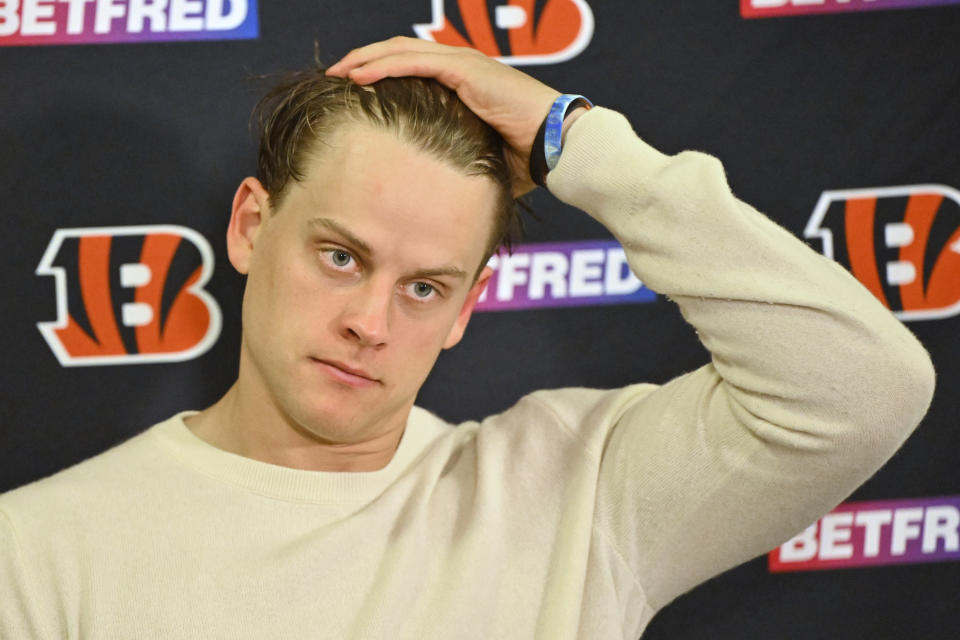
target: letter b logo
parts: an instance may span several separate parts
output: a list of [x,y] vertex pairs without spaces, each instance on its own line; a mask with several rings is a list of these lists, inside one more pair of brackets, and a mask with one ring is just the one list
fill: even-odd
[[213,273],[213,252],[202,234],[184,227],[168,225],[64,229],[56,230],[35,274],[55,277],[57,304],[57,321],[38,323],[38,327],[62,366],[127,364],[180,361],[200,356],[215,343],[221,328],[221,313],[216,301],[202,288]]
[[820,238],[824,255],[843,264],[882,302],[902,320],[940,319],[960,314],[960,192],[943,185],[913,185],[908,186],[823,192],[803,235],[808,238]]

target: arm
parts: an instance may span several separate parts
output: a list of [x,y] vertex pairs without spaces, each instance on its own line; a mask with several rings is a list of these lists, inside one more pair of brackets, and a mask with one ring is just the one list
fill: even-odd
[[842,267],[820,255],[731,194],[719,161],[704,154],[687,152],[668,158],[637,138],[622,115],[595,108],[571,127],[559,165],[546,179],[553,194],[589,212],[611,230],[625,248],[633,270],[647,285],[676,302],[711,354],[711,363],[637,400],[624,393],[603,450],[597,516],[657,608],[711,576],[778,545],[837,504],[887,460],[920,421],[933,395],[933,371],[926,352],[906,329]]
[[[928,356],[910,333],[840,266],[824,258],[731,194],[719,162],[701,153],[664,156],[636,137],[622,115],[595,108],[568,126],[561,163],[546,177],[550,190],[562,200],[586,211],[608,227],[626,249],[632,268],[645,283],[676,302],[711,354],[711,363],[650,393],[628,389],[597,397],[597,406],[559,407],[562,418],[598,431],[602,442],[596,520],[627,563],[654,609],[714,574],[776,546],[835,505],[874,472],[897,449],[924,414],[932,393],[933,375]],[[390,75],[433,76],[456,90],[465,103],[504,136],[518,185],[532,186],[526,167],[531,142],[557,92],[518,71],[465,50],[400,38],[355,50],[329,71],[365,83]]]

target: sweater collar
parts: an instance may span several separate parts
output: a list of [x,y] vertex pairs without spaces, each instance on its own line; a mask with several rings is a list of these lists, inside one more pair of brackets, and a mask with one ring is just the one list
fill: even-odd
[[169,453],[198,473],[235,485],[240,488],[271,498],[290,501],[337,505],[363,504],[371,501],[396,479],[425,451],[432,442],[450,430],[450,425],[420,407],[414,407],[409,415],[406,428],[393,458],[384,469],[368,472],[336,472],[308,471],[281,466],[255,460],[217,448],[196,436],[184,423],[184,418],[197,412],[193,411],[182,412],[151,428],[152,434]]

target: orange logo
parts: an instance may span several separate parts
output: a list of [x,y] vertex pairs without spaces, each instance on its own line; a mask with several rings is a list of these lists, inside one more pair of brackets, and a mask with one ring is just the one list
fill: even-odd
[[490,2],[486,0],[432,0],[433,23],[427,24],[414,24],[413,28],[418,37],[447,45],[472,47],[503,62],[514,65],[531,64],[550,64],[569,60],[583,51],[591,40],[594,29],[593,13],[585,0],[505,0],[501,2]]
[[804,232],[806,238],[820,238],[824,255],[841,263],[899,318],[906,321],[946,318],[960,313],[960,191],[941,185],[916,185],[908,186],[823,192]]
[[180,361],[194,358],[205,352],[215,343],[222,327],[219,305],[203,288],[213,272],[213,252],[207,240],[193,229],[171,225],[60,229],[55,232],[36,271],[37,275],[55,277],[57,304],[57,321],[38,323],[38,328],[62,366],[130,364]]

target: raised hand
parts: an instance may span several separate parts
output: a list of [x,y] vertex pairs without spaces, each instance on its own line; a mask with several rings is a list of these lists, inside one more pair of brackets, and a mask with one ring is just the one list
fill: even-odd
[[443,45],[415,38],[398,36],[393,38],[355,49],[327,70],[328,75],[347,77],[359,84],[368,84],[386,77],[416,76],[433,78],[455,91],[468,108],[500,133],[506,143],[506,159],[513,173],[515,197],[535,188],[528,169],[530,150],[538,129],[559,92],[520,71],[496,61],[473,49]]

